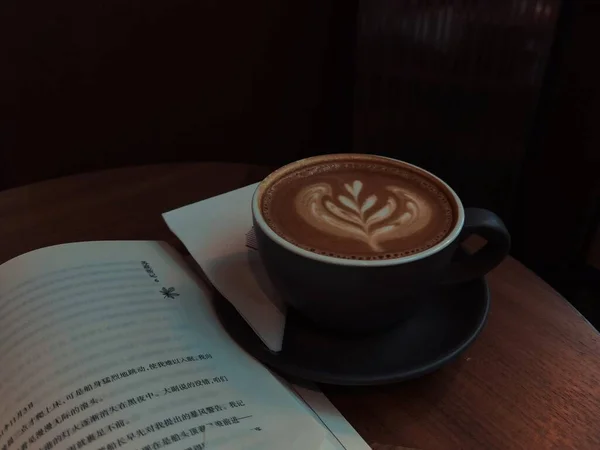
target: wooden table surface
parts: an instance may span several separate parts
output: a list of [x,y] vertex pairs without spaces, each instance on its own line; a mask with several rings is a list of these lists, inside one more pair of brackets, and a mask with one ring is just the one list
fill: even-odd
[[[488,323],[479,338],[457,361],[422,379],[395,385],[358,388],[324,387],[325,392],[367,442],[418,448],[422,450],[449,449],[600,449],[600,340],[597,331],[556,292],[514,259],[509,258],[488,276],[493,301]],[[195,163],[127,168],[82,175],[29,185],[0,193],[0,262],[39,247],[66,242],[109,239],[163,239],[183,250],[161,219],[161,213],[260,180],[269,170],[253,166],[210,163]]]

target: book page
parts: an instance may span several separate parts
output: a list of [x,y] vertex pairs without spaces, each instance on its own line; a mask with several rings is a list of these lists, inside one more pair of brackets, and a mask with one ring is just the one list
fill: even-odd
[[268,370],[240,349],[228,336],[216,318],[206,291],[176,253],[165,244],[153,242],[91,242],[50,247],[23,255],[0,266],[0,450],[115,450],[125,447],[139,450],[320,449],[325,437],[324,429]]

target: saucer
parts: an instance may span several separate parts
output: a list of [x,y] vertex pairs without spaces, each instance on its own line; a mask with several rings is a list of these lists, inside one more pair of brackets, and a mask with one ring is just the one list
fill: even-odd
[[276,353],[269,350],[231,304],[218,294],[215,301],[216,312],[226,330],[239,345],[260,361],[281,374],[314,382],[339,385],[372,385],[398,382],[418,377],[434,371],[455,358],[471,344],[485,325],[490,305],[490,295],[485,277],[474,281],[442,289],[434,293],[425,295],[413,315],[392,328],[379,333],[365,336],[343,336],[317,329],[311,323],[292,311],[288,311],[282,350]]

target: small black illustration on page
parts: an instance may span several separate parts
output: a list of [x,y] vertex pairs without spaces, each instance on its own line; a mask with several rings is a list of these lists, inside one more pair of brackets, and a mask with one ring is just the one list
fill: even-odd
[[179,293],[175,292],[175,288],[173,287],[168,287],[170,288],[163,287],[159,292],[163,295],[165,299],[169,298],[170,299],[174,299],[180,295]]

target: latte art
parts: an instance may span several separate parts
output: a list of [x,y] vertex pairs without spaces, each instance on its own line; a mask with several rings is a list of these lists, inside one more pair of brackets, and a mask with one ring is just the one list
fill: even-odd
[[268,227],[285,240],[305,250],[330,257],[365,260],[377,260],[403,257],[421,252],[441,242],[450,232],[455,224],[454,205],[449,199],[452,195],[444,185],[431,174],[402,162],[376,156],[351,154],[347,155],[329,155],[311,158],[288,165],[270,175],[259,188],[258,195],[260,211]]
[[295,199],[296,212],[310,225],[330,235],[346,237],[363,241],[375,252],[385,251],[379,244],[388,240],[408,237],[427,226],[431,218],[431,209],[425,200],[415,193],[398,186],[387,186],[383,192],[362,197],[363,181],[355,180],[350,184],[345,182],[344,187],[347,193],[335,195],[331,185],[323,182],[307,186],[300,190]]

